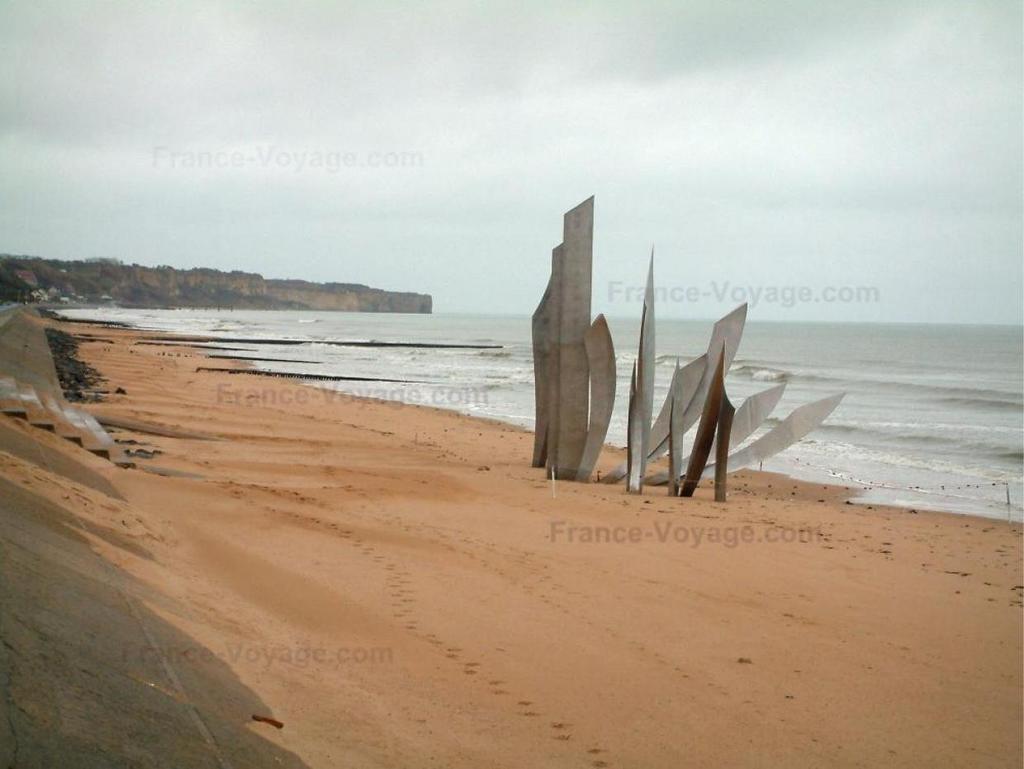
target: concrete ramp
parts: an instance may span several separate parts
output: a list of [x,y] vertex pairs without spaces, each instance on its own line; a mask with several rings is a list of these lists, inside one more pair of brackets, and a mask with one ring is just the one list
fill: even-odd
[[42,433],[23,421],[7,417],[0,417],[0,450],[51,472],[68,478],[81,485],[89,487],[116,499],[121,499],[122,495],[107,478],[105,472],[115,472],[110,464],[84,451],[72,452],[61,445],[62,439],[56,435]]
[[0,328],[0,416],[22,419],[34,427],[57,434],[90,452],[123,467],[133,467],[133,463],[94,417],[84,410],[71,407],[64,400],[42,320],[29,309],[20,308],[2,313],[4,321]]
[[45,323],[32,309],[20,308],[4,314],[8,319],[0,325],[0,377],[6,376],[33,387],[37,392],[42,391],[61,393],[61,389],[45,333]]
[[[139,555],[138,546],[121,533],[104,530],[0,477],[0,655],[0,767],[81,769],[162,768],[228,769],[302,769],[304,762],[250,729],[252,715],[272,712],[213,652],[144,608],[149,589],[92,552],[86,532]],[[165,658],[158,650],[194,650],[198,664],[186,664]]]

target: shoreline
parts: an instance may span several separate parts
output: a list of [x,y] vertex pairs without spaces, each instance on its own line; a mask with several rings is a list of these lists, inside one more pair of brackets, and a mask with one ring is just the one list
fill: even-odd
[[[273,402],[226,398],[241,376],[194,370],[203,359],[196,348],[134,345],[138,331],[105,330],[103,339],[81,345],[79,355],[106,378],[107,400],[83,406],[100,420],[123,425],[113,436],[154,454],[132,471],[84,458],[124,498],[122,503],[28,460],[0,453],[0,479],[68,510],[91,531],[117,531],[120,538],[88,536],[89,548],[138,585],[146,607],[176,634],[161,650],[204,718],[211,713],[316,767],[611,767],[881,765],[915,767],[1018,764],[1021,747],[1021,526],[990,519],[846,503],[846,489],[747,470],[732,476],[730,502],[717,505],[704,485],[692,499],[673,499],[655,488],[638,497],[604,484],[551,483],[529,464],[533,436],[513,425],[434,407],[378,402],[339,393],[337,399],[295,402],[297,393],[327,390],[269,377],[251,380]],[[228,670],[284,728],[268,727],[232,699],[206,703],[190,687],[209,666]],[[12,429],[71,458],[82,450],[15,422]],[[622,452],[605,449],[598,468],[616,464]],[[131,430],[132,425],[158,427],[158,434]],[[129,644],[129,661],[143,653]]]
[[[898,448],[904,437],[884,437],[897,414],[875,417],[883,420],[880,434],[869,418],[851,444],[845,444],[844,430],[836,431],[827,422],[819,431],[765,463],[764,469],[811,483],[841,484],[860,489],[857,504],[893,506],[1016,521],[1024,520],[1020,472],[982,461],[980,457],[964,458],[961,443],[955,441],[941,448],[929,447],[930,439],[902,462]],[[414,358],[383,356],[390,362],[377,368],[362,361],[370,359],[355,352],[351,368],[345,363],[350,354],[308,353],[300,357],[324,360],[324,367],[290,365],[284,361],[254,367],[293,378],[305,370],[311,380],[323,374],[342,377],[334,389],[419,404],[437,405],[473,416],[484,415],[530,429],[531,408],[519,383],[526,374],[518,339],[507,330],[494,330],[480,339],[443,324],[425,339],[418,330],[398,325],[387,338],[400,340],[407,336],[423,341],[497,341],[507,345],[503,356],[517,360],[512,367],[496,362],[494,370],[505,384],[494,384],[477,367],[474,356],[466,356],[464,364],[473,367],[479,386],[473,386],[473,378],[450,373],[463,357],[444,356],[439,376],[431,377]],[[194,327],[176,327],[172,317],[157,312],[151,323],[131,313],[117,320],[127,319],[141,330],[181,338],[220,339],[224,333],[214,318],[209,318],[198,335]],[[251,318],[255,336],[291,337],[293,329],[300,335],[287,341],[294,344],[305,339],[315,347],[318,338],[289,324],[281,325],[266,314],[266,319]],[[346,376],[356,374],[368,380],[389,377],[417,380],[417,384],[397,384],[392,388],[345,383]],[[318,335],[345,338],[350,327],[329,322]],[[799,390],[806,385],[800,374],[790,388],[791,393],[803,392],[803,400],[819,397],[822,390]],[[963,414],[944,420],[977,434],[979,426]],[[374,339],[372,329],[353,316],[358,339]],[[735,385],[741,394],[751,395],[750,385],[740,367]],[[623,443],[624,425],[612,422],[611,444]],[[853,405],[857,385],[851,383],[850,407],[863,412],[866,393]],[[300,349],[282,346],[272,354],[283,358]],[[251,355],[260,356],[258,345],[250,346]],[[1011,492],[1012,505],[1004,503],[1007,492]],[[914,435],[923,428],[907,426]],[[838,379],[836,389],[848,389]]]
[[[914,485],[909,482],[875,481],[856,476],[855,472],[803,461],[795,456],[801,452],[799,443],[767,461],[767,471],[805,483],[841,486],[851,491],[851,501],[857,505],[894,507],[914,512],[924,511],[1015,523],[1024,521],[1024,509],[1009,503],[1004,510],[998,499],[953,493],[962,489],[992,490],[995,494],[1004,489],[1009,497],[1012,483],[1007,481],[949,483],[947,487]],[[274,343],[285,347],[312,344],[350,345],[387,348],[402,347],[493,349],[502,345],[474,345],[410,342],[331,342],[312,338],[250,339],[212,334],[189,334],[174,330],[151,328],[120,321],[95,320],[96,325],[105,326],[111,323],[141,335],[136,344],[192,347],[200,351],[260,353],[259,346]],[[206,357],[223,361],[237,360],[242,362],[232,373],[250,372],[254,376],[277,377],[308,381],[310,386],[343,397],[349,395],[342,389],[320,386],[316,382],[364,383],[368,385],[395,384],[396,388],[376,386],[352,393],[349,397],[376,400],[397,400],[410,405],[432,405],[421,400],[404,398],[403,385],[423,385],[426,391],[438,384],[424,379],[396,379],[374,376],[351,376],[341,373],[302,372],[254,366],[265,359],[216,353]],[[500,415],[490,414],[488,418],[529,430],[523,419],[512,414]],[[435,406],[476,418],[482,417],[455,404],[435,402]],[[65,318],[59,315],[61,308],[54,308],[49,312],[55,320],[87,325],[91,320],[81,318]],[[266,362],[317,365],[322,361],[277,359],[267,358]],[[229,341],[238,344],[253,343],[253,349],[219,347],[220,343]],[[604,450],[625,452],[625,447],[609,442]],[[663,458],[654,466],[661,467],[666,463]]]
[[[198,360],[238,360],[240,366],[227,368],[196,366],[196,372],[227,375],[229,380],[217,382],[217,393],[231,394],[230,403],[248,408],[266,407],[266,403],[254,405],[248,402],[258,391],[263,396],[270,395],[273,406],[310,405],[322,397],[325,406],[348,402],[373,404],[385,408],[422,410],[439,415],[456,415],[462,419],[520,433],[532,442],[533,432],[522,425],[493,417],[470,414],[455,409],[351,393],[318,385],[317,380],[397,384],[417,383],[410,380],[381,379],[270,371],[257,368],[252,364],[262,359],[249,359],[221,353],[232,348],[201,345],[198,341],[220,342],[223,338],[181,334],[119,323],[117,329],[134,344],[169,348],[182,347],[182,357],[192,357],[206,349],[218,354],[204,356]],[[960,512],[934,508],[914,509],[908,505],[887,504],[858,498],[872,490],[872,486],[857,486],[835,482],[835,478],[815,481],[802,479],[780,472],[746,468],[729,473],[778,478],[783,483],[792,482],[794,488],[813,491],[819,486],[831,496],[840,497],[844,504],[864,506],[868,510],[877,510],[916,515],[964,518],[986,523],[999,522],[1024,529],[1024,522],[976,513]],[[308,397],[272,397],[282,391],[282,387],[232,387],[232,379],[244,380],[247,376],[294,379],[299,393],[305,393]],[[626,459],[625,447],[605,443],[595,470],[595,479],[589,483],[579,484],[561,481],[557,483],[584,488],[597,485],[602,474]],[[105,327],[113,322],[51,317],[48,321],[58,325],[65,322]],[[90,336],[85,332],[78,341],[110,344],[116,341],[109,338]],[[645,486],[643,496],[663,496],[664,487]],[[606,488],[626,493],[621,483]],[[663,457],[650,467],[656,468],[666,463]],[[709,487],[709,480],[704,478],[699,488]],[[306,343],[303,339],[289,344]],[[527,463],[525,469],[536,471]],[[246,339],[233,339],[240,344]]]

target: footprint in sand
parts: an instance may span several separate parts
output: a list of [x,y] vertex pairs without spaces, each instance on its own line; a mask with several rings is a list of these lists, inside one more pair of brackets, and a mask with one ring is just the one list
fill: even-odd
[[555,735],[553,739],[561,741],[566,741],[570,740],[572,735],[563,731],[572,725],[562,722],[554,722],[550,724],[552,729],[561,733]]

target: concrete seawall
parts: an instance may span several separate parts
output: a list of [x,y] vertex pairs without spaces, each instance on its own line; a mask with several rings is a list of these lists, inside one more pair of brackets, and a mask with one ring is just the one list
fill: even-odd
[[5,312],[0,312],[0,375],[12,376],[19,381],[28,383],[37,389],[41,389],[58,394],[60,389],[56,371],[45,334],[45,324],[34,309],[16,307]]
[[[109,479],[115,467],[85,451],[69,451],[66,442],[56,436],[28,426],[19,420],[0,416],[0,450],[36,466],[45,471],[55,473],[115,498],[121,497]],[[61,392],[54,363],[45,334],[45,323],[32,309],[16,308],[0,314],[0,377],[9,377],[32,386],[37,392],[59,397]]]
[[[53,434],[13,417],[0,415],[0,765],[3,769],[46,768],[195,767],[305,767],[296,756],[247,728],[252,716],[270,710],[218,656],[147,608],[154,604],[174,614],[173,601],[114,564],[128,558],[154,560],[143,537],[126,523],[136,517],[116,488],[117,474],[128,473]],[[45,322],[28,309],[0,307],[0,373],[59,396],[60,387],[45,335]],[[182,664],[166,657],[165,649],[192,649],[202,664]],[[112,512],[106,526],[83,511],[99,507]]]

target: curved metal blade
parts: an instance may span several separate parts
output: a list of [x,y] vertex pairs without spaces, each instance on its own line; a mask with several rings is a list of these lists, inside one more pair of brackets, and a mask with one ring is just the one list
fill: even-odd
[[[778,425],[745,448],[728,458],[728,464],[730,471],[753,465],[782,451],[808,434],[816,428],[832,413],[842,400],[846,393],[841,393],[802,406],[797,408]],[[704,478],[714,472],[714,464],[704,469]]]
[[653,252],[653,247],[647,277],[641,324],[637,366],[636,404],[631,400],[629,407],[627,433],[632,439],[628,444],[628,458],[627,492],[641,492],[643,479],[646,474],[647,458],[650,444],[655,372],[655,330]]
[[616,387],[616,374],[614,346],[606,319],[603,314],[598,314],[584,338],[584,342],[589,363],[590,381],[590,418],[586,441],[576,480],[585,482],[589,479],[605,441],[614,406]]
[[554,304],[553,300],[555,275],[553,271],[541,300],[532,317],[532,341],[535,387],[535,412],[534,449],[532,461],[532,467],[544,467],[547,457],[547,443],[550,412],[551,380],[551,367],[553,340],[553,326]]
[[[709,343],[707,353],[683,367],[679,375],[689,378],[699,368],[699,377],[680,419],[683,433],[687,432],[697,420],[703,407],[713,374],[713,367],[708,365],[708,361],[714,359],[725,343],[726,347],[725,372],[730,367],[740,342],[745,325],[747,306],[745,302],[715,323]],[[652,428],[648,462],[656,460],[668,450],[669,419],[668,398]],[[626,463],[620,463],[601,480],[607,483],[614,483],[626,476]]]
[[[729,446],[738,446],[757,430],[774,409],[780,400],[786,385],[781,384],[748,397],[735,412],[729,436]],[[661,471],[652,475],[646,482],[651,485],[661,485],[666,483],[670,477],[666,471]],[[687,463],[688,459],[682,461]]]
[[722,347],[702,411],[699,425],[694,441],[694,447],[689,459],[680,494],[685,497],[692,496],[700,479],[710,453],[724,397],[724,373],[726,350]]

